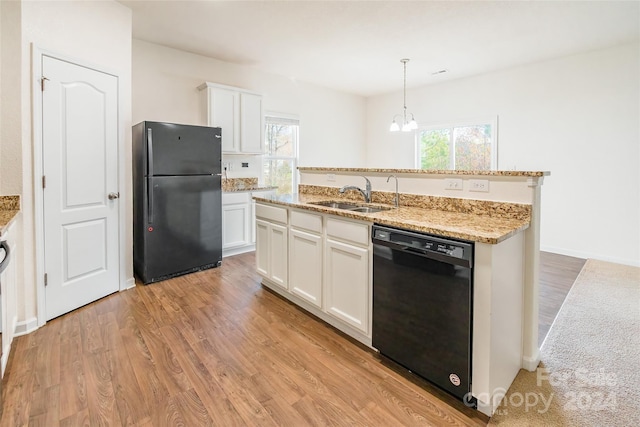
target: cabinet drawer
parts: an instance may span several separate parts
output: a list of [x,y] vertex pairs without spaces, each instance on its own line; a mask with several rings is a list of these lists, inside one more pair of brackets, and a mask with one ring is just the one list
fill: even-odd
[[347,241],[364,246],[368,246],[369,242],[369,225],[341,220],[329,216],[326,223],[327,235],[340,240]]
[[227,193],[222,193],[222,204],[225,205],[232,204],[249,203],[251,200],[251,195],[247,192],[229,192]]
[[322,231],[322,215],[316,214],[295,210],[291,210],[291,226],[319,233],[323,232]]
[[282,207],[278,207],[259,203],[256,203],[255,210],[256,208],[256,218],[260,218],[268,220],[285,224],[287,223],[287,209]]

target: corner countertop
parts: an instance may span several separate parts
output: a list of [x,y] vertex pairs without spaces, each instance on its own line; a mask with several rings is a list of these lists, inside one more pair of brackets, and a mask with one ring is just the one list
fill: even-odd
[[[467,213],[445,211],[404,206],[374,213],[365,213],[349,211],[311,204],[318,201],[336,200],[326,196],[307,194],[288,194],[290,195],[253,196],[257,201],[304,209],[312,211],[331,214],[410,230],[483,243],[496,244],[528,228],[530,224],[529,218],[505,218]],[[366,206],[390,206],[371,203]],[[359,204],[366,204],[354,201]]]
[[20,211],[20,196],[14,195],[16,196],[0,196],[0,236],[4,235],[7,229],[18,215]]

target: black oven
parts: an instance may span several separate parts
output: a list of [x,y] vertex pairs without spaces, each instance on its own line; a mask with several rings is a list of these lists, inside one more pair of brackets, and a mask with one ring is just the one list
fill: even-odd
[[373,255],[373,317],[372,344],[380,353],[474,407],[476,400],[471,398],[471,354],[473,291],[473,243],[445,238],[377,225],[372,228]]

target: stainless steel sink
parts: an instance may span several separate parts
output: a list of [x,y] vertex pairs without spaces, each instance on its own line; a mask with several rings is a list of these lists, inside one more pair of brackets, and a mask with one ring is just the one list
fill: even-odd
[[322,201],[320,202],[311,202],[310,204],[318,205],[337,209],[349,210],[360,207],[360,206],[356,204],[350,203],[331,201]]
[[331,201],[322,201],[318,202],[311,202],[311,204],[328,207],[336,209],[347,210],[355,212],[368,213],[374,213],[391,209],[387,207],[381,207],[365,206],[357,204],[345,202]]
[[369,213],[374,213],[388,210],[391,208],[381,207],[360,206],[349,210],[356,212]]

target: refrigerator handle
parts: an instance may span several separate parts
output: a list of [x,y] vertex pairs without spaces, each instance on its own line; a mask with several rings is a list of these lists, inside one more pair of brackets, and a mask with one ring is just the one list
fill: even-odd
[[150,127],[147,131],[147,160],[148,172],[147,185],[147,200],[148,204],[147,208],[148,216],[148,223],[151,224],[153,223],[153,205],[154,207],[153,198],[154,193],[153,184],[153,151],[152,130]]

